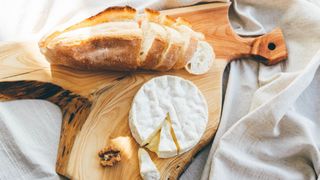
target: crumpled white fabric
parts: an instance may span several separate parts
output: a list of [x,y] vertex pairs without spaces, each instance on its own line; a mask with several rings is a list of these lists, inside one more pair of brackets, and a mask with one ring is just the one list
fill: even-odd
[[320,105],[319,85],[320,79],[320,73],[318,69],[320,62],[320,7],[318,2],[296,0],[280,1],[273,1],[263,0],[259,1],[245,0],[238,0],[233,7],[230,18],[235,29],[243,35],[251,35],[264,33],[269,31],[276,26],[281,27],[284,33],[289,53],[288,61],[271,67],[265,66],[252,61],[242,60],[231,63],[221,122],[215,138],[201,179],[319,179],[320,167],[320,130]]
[[56,160],[57,148],[60,136],[58,132],[60,131],[61,121],[62,116],[59,107],[47,101],[23,100],[3,103],[0,103],[0,180],[21,179],[57,179],[58,177],[54,170],[54,165]]

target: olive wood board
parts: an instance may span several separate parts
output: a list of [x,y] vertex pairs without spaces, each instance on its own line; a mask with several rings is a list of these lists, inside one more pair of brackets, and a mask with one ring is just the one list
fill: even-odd
[[[129,129],[128,118],[130,106],[134,96],[143,83],[154,77],[169,74],[179,76],[192,81],[201,91],[205,96],[209,109],[209,118],[206,130],[199,143],[191,150],[181,155],[172,158],[162,159],[156,157],[155,153],[150,153],[153,160],[161,173],[161,179],[177,179],[198,151],[212,140],[220,120],[222,97],[222,77],[224,69],[230,61],[241,57],[252,56],[266,64],[271,65],[286,59],[287,55],[286,47],[281,30],[277,28],[268,34],[258,37],[242,38],[235,34],[230,25],[228,18],[229,3],[211,3],[200,5],[168,10],[160,12],[175,17],[183,17],[190,21],[194,30],[204,33],[205,37],[215,50],[216,58],[212,67],[209,72],[203,75],[192,75],[183,70],[179,70],[167,72],[135,71],[136,72],[85,71],[75,70],[67,67],[50,65],[40,52],[36,42],[13,42],[1,43],[0,48],[0,100],[4,101],[16,99],[43,99],[58,105],[61,109],[63,116],[56,166],[56,170],[59,174],[72,179],[101,179],[105,180],[140,179],[137,151],[139,147],[133,138]],[[113,167],[105,168],[99,165],[98,151],[111,144],[120,149],[122,161]]]

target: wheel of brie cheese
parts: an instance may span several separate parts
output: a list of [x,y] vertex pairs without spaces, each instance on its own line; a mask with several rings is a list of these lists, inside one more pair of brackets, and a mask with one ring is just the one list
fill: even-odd
[[166,75],[154,78],[149,81],[142,86],[134,97],[129,116],[129,124],[132,135],[139,144],[146,147],[157,154],[161,158],[169,158],[183,153],[189,150],[198,143],[206,128],[208,119],[208,109],[206,101],[204,97],[200,91],[192,82],[179,77]]

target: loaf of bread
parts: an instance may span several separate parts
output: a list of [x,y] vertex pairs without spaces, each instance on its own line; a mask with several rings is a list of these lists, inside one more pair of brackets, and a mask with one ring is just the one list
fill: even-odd
[[[138,15],[136,10],[128,6],[123,7],[110,7],[96,15],[84,20],[61,31],[57,31],[42,38],[39,43],[40,50],[46,57],[51,64],[55,64],[67,66],[78,69],[101,70],[132,71],[130,70],[141,69],[160,71],[167,71],[173,69],[180,69],[185,68],[191,59],[197,59],[194,56],[197,49],[205,47],[210,49],[204,52],[210,51],[214,54],[211,45],[199,47],[199,42],[205,43],[203,34],[193,31],[189,22],[181,18],[175,19],[166,15],[162,15],[157,11],[146,8],[144,14]],[[207,60],[208,61],[213,61],[213,57]]]

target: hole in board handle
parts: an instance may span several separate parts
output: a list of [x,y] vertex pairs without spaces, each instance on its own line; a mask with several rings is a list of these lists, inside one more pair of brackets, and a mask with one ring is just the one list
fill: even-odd
[[272,51],[273,50],[277,47],[276,46],[273,42],[270,42],[268,45],[268,49]]

